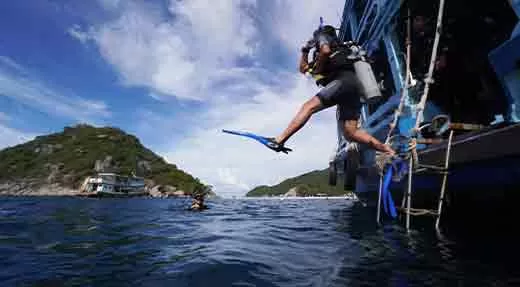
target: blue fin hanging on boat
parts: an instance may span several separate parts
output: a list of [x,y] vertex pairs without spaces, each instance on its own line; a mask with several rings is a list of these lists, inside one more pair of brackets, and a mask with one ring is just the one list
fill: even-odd
[[276,151],[277,152],[282,152],[288,154],[288,152],[292,151],[292,149],[286,147],[276,142],[274,138],[266,137],[258,135],[248,132],[239,131],[227,130],[223,129],[222,132],[234,135],[242,136],[253,139],[259,142],[272,150]]

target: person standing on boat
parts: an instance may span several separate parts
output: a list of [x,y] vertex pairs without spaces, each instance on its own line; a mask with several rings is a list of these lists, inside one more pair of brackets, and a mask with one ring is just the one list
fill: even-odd
[[[347,140],[365,144],[371,148],[389,155],[394,155],[395,151],[389,146],[384,144],[366,132],[358,128],[358,122],[361,111],[361,98],[364,92],[363,87],[356,75],[352,64],[348,57],[348,52],[344,50],[333,26],[325,25],[314,32],[313,38],[302,47],[299,66],[299,70],[302,74],[311,73],[317,81],[318,85],[323,87],[318,93],[305,102],[284,131],[277,138],[270,138],[272,144],[270,148],[278,152],[282,150],[286,141],[306,124],[312,115],[327,108],[337,105],[339,112],[339,119],[343,124],[344,135]],[[312,63],[308,63],[308,56],[311,48],[316,48],[316,60]]]

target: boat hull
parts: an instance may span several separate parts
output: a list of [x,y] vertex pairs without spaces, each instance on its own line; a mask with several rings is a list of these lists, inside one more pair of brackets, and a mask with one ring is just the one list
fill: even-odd
[[[456,208],[464,208],[484,205],[490,208],[491,205],[502,206],[510,199],[519,197],[520,191],[520,124],[469,134],[456,139],[453,144],[447,184],[446,196],[447,204]],[[442,179],[440,174],[422,174],[413,174],[412,181],[412,197],[413,207],[433,209],[437,206]],[[376,206],[379,192],[379,176],[374,168],[367,168],[358,173],[356,191],[357,196],[371,206]],[[445,145],[436,145],[418,154],[421,163],[431,165],[442,165],[445,158]],[[391,183],[390,188],[394,200],[399,206],[407,184],[407,176],[400,181]]]
[[106,191],[99,191],[87,193],[83,193],[79,195],[81,196],[86,197],[112,198],[129,197],[133,197],[146,196],[149,194],[144,190],[137,190],[133,191],[129,191],[127,192],[121,191],[116,192]]

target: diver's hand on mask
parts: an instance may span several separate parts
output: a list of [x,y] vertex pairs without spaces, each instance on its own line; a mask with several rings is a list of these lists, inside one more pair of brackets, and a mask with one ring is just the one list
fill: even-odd
[[302,53],[309,53],[312,48],[314,48],[315,44],[315,43],[314,39],[310,39],[312,40],[308,40],[305,45],[301,48]]

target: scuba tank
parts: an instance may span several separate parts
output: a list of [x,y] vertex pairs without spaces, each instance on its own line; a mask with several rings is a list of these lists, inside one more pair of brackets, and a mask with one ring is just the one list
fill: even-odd
[[368,62],[365,57],[366,53],[360,46],[356,45],[351,42],[345,44],[350,47],[352,54],[348,56],[354,60],[353,66],[356,74],[363,87],[364,91],[364,96],[362,100],[367,103],[370,103],[375,101],[382,97],[381,91],[373,70],[371,66]]

